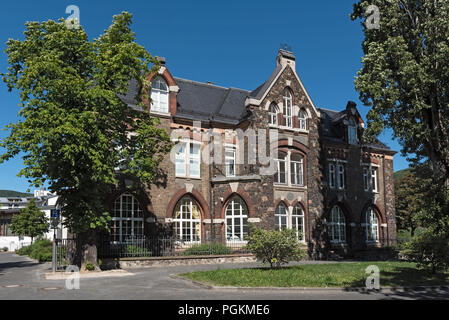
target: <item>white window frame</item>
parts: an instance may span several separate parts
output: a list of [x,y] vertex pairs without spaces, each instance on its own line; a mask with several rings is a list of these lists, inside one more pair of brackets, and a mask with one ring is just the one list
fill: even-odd
[[366,222],[361,225],[365,227],[365,234],[366,238],[365,239],[366,243],[379,243],[380,235],[380,228],[379,219],[375,210],[371,207],[369,207],[365,213],[365,221]]
[[[246,204],[242,198],[238,195],[234,195],[230,200],[226,206],[225,211],[225,234],[227,243],[238,243],[245,244],[248,242],[244,238],[245,235],[244,230],[244,222],[246,219],[246,228],[248,232],[248,208]],[[240,225],[240,231],[238,236],[236,235],[235,228],[236,227],[235,223],[235,219],[239,219]],[[230,226],[231,232],[231,241],[228,237],[228,227]],[[231,204],[232,206],[230,209],[231,214],[228,216],[228,209]],[[236,202],[235,199],[239,199],[240,204]],[[229,225],[228,222],[229,218],[231,220],[231,224]],[[240,206],[240,208],[235,208],[236,204]],[[238,240],[234,240],[233,237],[238,237]],[[236,209],[239,209],[237,215],[236,213]]]
[[300,108],[298,115],[298,126],[300,130],[307,130],[307,114],[305,110],[301,109]]
[[335,168],[335,164],[333,163],[329,163],[329,171],[328,169],[329,175],[329,187],[333,189],[334,189],[336,185],[335,184],[335,172],[336,172]]
[[286,127],[291,128],[293,127],[293,116],[292,118],[293,112],[293,102],[292,95],[289,89],[285,87],[283,98],[283,116],[285,119],[285,123]]
[[371,178],[372,190],[374,192],[378,192],[378,182],[377,171],[378,173],[377,167],[371,167],[370,170],[371,174]]
[[358,141],[357,136],[357,127],[355,122],[353,118],[351,117],[348,122],[348,143],[351,144],[357,144]]
[[[277,157],[275,160],[277,172],[280,172],[280,165],[281,162],[285,163],[285,182],[280,182],[280,173],[278,175],[278,180],[274,180],[274,184],[277,185],[293,187],[305,187],[305,180],[304,171],[305,173],[304,163],[305,163],[303,154],[297,153],[292,153],[290,149],[286,152],[281,152],[286,154],[285,159],[279,159],[279,152],[277,152],[278,159]],[[299,160],[292,160],[292,154],[298,155],[302,158]]]
[[[283,229],[287,229],[288,227],[288,219],[289,211],[287,206],[284,202],[280,202],[277,206],[275,210],[275,216],[277,229],[280,231]],[[285,224],[282,223],[282,218],[286,219],[285,220]],[[284,212],[279,211],[281,210],[279,209],[284,208]]]
[[[189,196],[185,196],[181,198],[175,207],[173,214],[173,223],[174,229],[180,231],[177,234],[176,242],[184,244],[192,244],[201,243],[201,216],[197,219],[193,219],[193,206],[195,206],[200,214],[201,215],[199,206],[193,198]],[[184,232],[183,223],[190,223],[190,234],[188,235],[190,239],[189,241],[183,241]],[[188,205],[189,210],[187,211],[190,215],[187,219],[183,218],[183,209],[185,205]],[[198,240],[191,240],[194,238],[196,231],[196,226],[199,225],[199,231]],[[178,206],[179,206],[180,213],[179,218],[176,218]]]
[[[118,231],[119,241],[113,241],[113,243],[132,243],[135,236],[136,238],[135,232],[137,227],[135,227],[135,222],[141,222],[142,228],[141,226],[142,232],[141,237],[145,236],[144,235],[144,218],[143,211],[138,200],[130,193],[122,193],[114,202],[113,209],[113,213],[111,216],[111,221],[115,222],[118,221]],[[131,197],[131,217],[123,217],[124,208],[123,203],[124,197]],[[131,240],[123,239],[124,235],[123,228],[124,228],[123,224],[124,220],[131,223]],[[118,200],[119,202],[119,216],[116,215],[116,206]],[[142,215],[137,217],[135,215],[136,213]]]
[[[176,149],[178,144],[182,144],[184,147],[184,153],[176,153],[175,158],[175,176],[185,178],[201,178],[201,147],[202,143],[197,141],[191,140],[178,140],[175,147]],[[198,175],[191,174],[191,162],[194,161],[198,163]],[[181,163],[179,165],[183,166],[185,174],[178,173],[177,167],[178,169],[178,164],[176,160],[181,160]],[[190,150],[193,145],[198,146],[198,154],[191,154]]]
[[[236,175],[236,147],[234,146],[225,146],[225,173],[226,177],[235,177]],[[228,153],[232,153],[232,156],[228,156]],[[231,173],[230,166],[231,164],[232,166],[232,171]]]
[[[294,186],[304,186],[304,164],[303,159],[302,157],[300,161],[296,161],[290,160],[290,166],[289,165],[290,171],[290,176],[291,180],[294,176],[294,180],[300,180],[298,181],[291,181],[291,185]],[[291,159],[291,153],[290,155],[290,159]]]
[[337,187],[340,191],[341,190],[345,189],[345,167],[343,163],[337,163]]
[[[151,112],[164,113],[169,113],[169,87],[165,80],[160,76],[159,76],[151,80],[152,89],[151,87]],[[160,89],[160,85],[162,82],[165,86],[166,90]]]
[[[347,242],[346,235],[346,219],[341,208],[340,207],[336,205],[331,210],[330,220],[329,224],[330,228],[330,238],[331,243],[339,244],[343,244]],[[338,218],[336,222],[333,218],[338,215]],[[343,226],[343,232],[341,232],[341,226]],[[338,232],[335,231],[338,230]]]
[[[278,179],[277,181],[274,181],[275,184],[280,185],[288,185],[289,174],[288,163],[288,153],[285,154],[285,158],[283,159],[279,158],[279,153],[277,153],[277,157],[278,156],[275,160],[276,166],[277,167]],[[280,171],[281,163],[284,163],[285,172],[284,175],[285,182],[280,182],[281,180],[281,173]]]
[[[305,243],[305,218],[304,211],[302,207],[298,202],[293,208],[292,215],[292,222],[291,226],[296,232],[297,237],[300,242]],[[299,220],[301,220],[301,230],[298,229]],[[299,215],[295,210],[295,209],[301,211]],[[295,221],[295,228],[293,225],[293,221]],[[301,239],[299,236],[299,232],[301,232]]]
[[[277,126],[278,124],[278,120],[279,108],[275,103],[271,103],[268,110],[269,116],[269,124],[273,126]],[[272,107],[274,110],[274,112],[272,112]]]
[[379,193],[378,173],[379,166],[371,163],[366,163],[364,164],[363,165],[363,173],[364,189],[366,192],[370,191],[375,193]]

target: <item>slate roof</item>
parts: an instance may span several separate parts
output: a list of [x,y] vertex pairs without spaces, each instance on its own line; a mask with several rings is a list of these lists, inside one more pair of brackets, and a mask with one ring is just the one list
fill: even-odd
[[[245,101],[248,97],[260,99],[276,77],[280,69],[276,68],[268,80],[253,91],[249,91],[241,89],[221,87],[210,83],[205,83],[174,77],[175,80],[180,90],[177,97],[177,113],[173,118],[177,119],[197,120],[204,122],[213,122],[227,125],[234,126],[248,119],[251,114],[245,107]],[[344,132],[343,121],[346,116],[346,109],[340,112],[323,108],[318,108],[322,121],[321,125],[324,138],[337,142],[344,142]],[[140,90],[137,86],[137,81],[133,79],[130,83],[129,89],[126,95],[121,97],[122,100],[135,110],[144,111],[136,106],[135,97]],[[378,140],[376,143],[368,144],[364,146],[388,151],[391,149]]]

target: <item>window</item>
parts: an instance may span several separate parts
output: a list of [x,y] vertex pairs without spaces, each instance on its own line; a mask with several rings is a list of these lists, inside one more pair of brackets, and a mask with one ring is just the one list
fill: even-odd
[[332,163],[330,163],[329,166],[329,187],[331,188],[335,188],[335,165]]
[[269,124],[272,125],[277,125],[278,123],[277,118],[279,111],[279,109],[275,103],[272,103],[269,108]]
[[330,221],[329,226],[330,224],[330,238],[331,242],[336,243],[345,243],[346,241],[346,223],[345,218],[339,206],[334,206],[331,211]]
[[0,236],[12,236],[13,234],[9,226],[11,223],[11,218],[6,218],[8,219],[4,219],[0,220]]
[[298,154],[291,154],[290,156],[291,182],[292,185],[301,186],[305,185],[304,184],[303,175],[303,161],[302,157]]
[[337,185],[339,189],[344,189],[345,187],[345,169],[343,164],[339,163],[338,165],[337,163]]
[[195,201],[189,196],[184,196],[178,203],[175,208],[174,216],[173,220],[174,226],[174,234],[177,241],[190,243],[195,242],[200,242],[201,238],[201,216],[199,208]]
[[369,190],[370,186],[370,180],[369,167],[364,167],[363,170],[363,174],[364,190],[367,191]]
[[371,168],[371,178],[372,188],[373,192],[377,192],[378,191],[377,176],[377,168]]
[[176,152],[175,157],[175,171],[177,177],[191,177],[200,178],[200,150],[201,144],[196,142],[179,142],[175,147]]
[[125,243],[131,243],[143,236],[144,226],[143,212],[142,211],[139,203],[135,197],[130,194],[125,193],[115,200],[112,214],[111,235],[114,242]]
[[375,211],[371,206],[366,212],[365,215],[365,224],[366,238],[366,242],[378,242],[379,240],[379,226],[378,217]]
[[151,100],[152,98],[151,111],[164,113],[168,113],[168,87],[165,81],[161,77],[157,77],[151,81]]
[[236,175],[235,168],[235,148],[233,147],[226,147],[225,152],[225,156],[226,176],[229,177],[233,177]]
[[357,129],[356,124],[353,118],[351,118],[349,119],[348,130],[348,142],[351,144],[356,144],[357,142]]
[[290,91],[287,87],[284,91],[283,104],[283,116],[285,121],[285,125],[290,128],[292,128],[292,96]]
[[287,212],[288,212],[286,205],[282,202],[277,206],[275,213],[276,225],[275,225],[277,230],[287,229],[287,220],[288,216]]
[[299,129],[304,130],[308,129],[307,128],[307,124],[306,126],[307,120],[307,114],[305,110],[303,109],[302,108],[299,112],[298,121]]
[[378,168],[374,167],[370,164],[366,164],[363,169],[363,173],[364,189],[366,191],[378,192],[378,180],[377,176]]
[[275,161],[277,166],[277,171],[275,174],[274,182],[278,184],[287,184],[287,154],[283,152],[279,151],[278,153],[278,157]]
[[304,212],[300,204],[296,204],[293,209],[292,216],[292,229],[296,231],[297,236],[299,241],[305,242],[305,229],[304,216]]
[[231,199],[226,207],[225,213],[226,217],[226,238],[228,242],[244,242],[246,237],[248,233],[248,211],[247,207],[245,203],[240,197],[236,195]]

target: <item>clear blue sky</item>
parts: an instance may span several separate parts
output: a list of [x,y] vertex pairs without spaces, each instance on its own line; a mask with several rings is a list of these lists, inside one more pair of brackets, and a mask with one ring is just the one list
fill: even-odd
[[[281,43],[288,43],[296,56],[297,71],[310,95],[318,107],[339,110],[344,108],[348,100],[355,101],[364,117],[369,109],[362,105],[354,88],[353,80],[361,65],[363,33],[359,22],[352,22],[349,17],[354,0],[299,1],[295,0],[273,1],[211,1],[177,0],[165,1],[143,0],[112,1],[95,0],[83,1],[40,1],[21,0],[2,2],[0,37],[0,72],[6,72],[7,58],[4,52],[8,38],[23,39],[24,21],[41,21],[69,16],[64,12],[68,5],[74,4],[80,8],[80,22],[91,38],[98,37],[111,23],[113,15],[125,11],[135,14],[133,29],[137,35],[137,42],[144,46],[151,54],[166,57],[168,67],[174,76],[200,81],[211,81],[218,85],[253,90],[267,79],[275,67],[275,57]],[[0,166],[0,189],[24,191],[29,187],[27,180],[16,176],[22,165],[22,159],[18,158]],[[9,93],[5,84],[0,82],[0,129],[17,120],[19,98],[17,92]],[[396,152],[400,150],[398,143],[392,139],[391,132],[386,131],[379,138]],[[397,153],[394,160],[394,171],[408,167],[407,161]],[[7,132],[1,131],[0,138],[5,136]]]

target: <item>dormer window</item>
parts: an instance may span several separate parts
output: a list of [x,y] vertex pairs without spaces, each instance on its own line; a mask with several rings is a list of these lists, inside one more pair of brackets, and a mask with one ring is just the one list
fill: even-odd
[[353,118],[350,118],[348,124],[348,143],[351,144],[357,144],[357,129],[356,124]]
[[305,110],[303,109],[302,108],[299,112],[298,117],[298,121],[299,129],[304,130],[308,129],[307,128],[306,122],[307,120],[307,114]]
[[272,103],[269,108],[269,124],[272,125],[277,125],[278,123],[277,118],[278,112],[279,114],[279,109],[275,103]]
[[292,128],[292,96],[290,91],[287,87],[284,91],[283,102],[283,115],[286,127]]
[[168,94],[169,92],[168,87],[165,81],[162,77],[157,77],[150,82],[152,87],[151,92],[151,97],[152,101],[151,106],[151,111],[156,112],[164,113],[168,113]]

